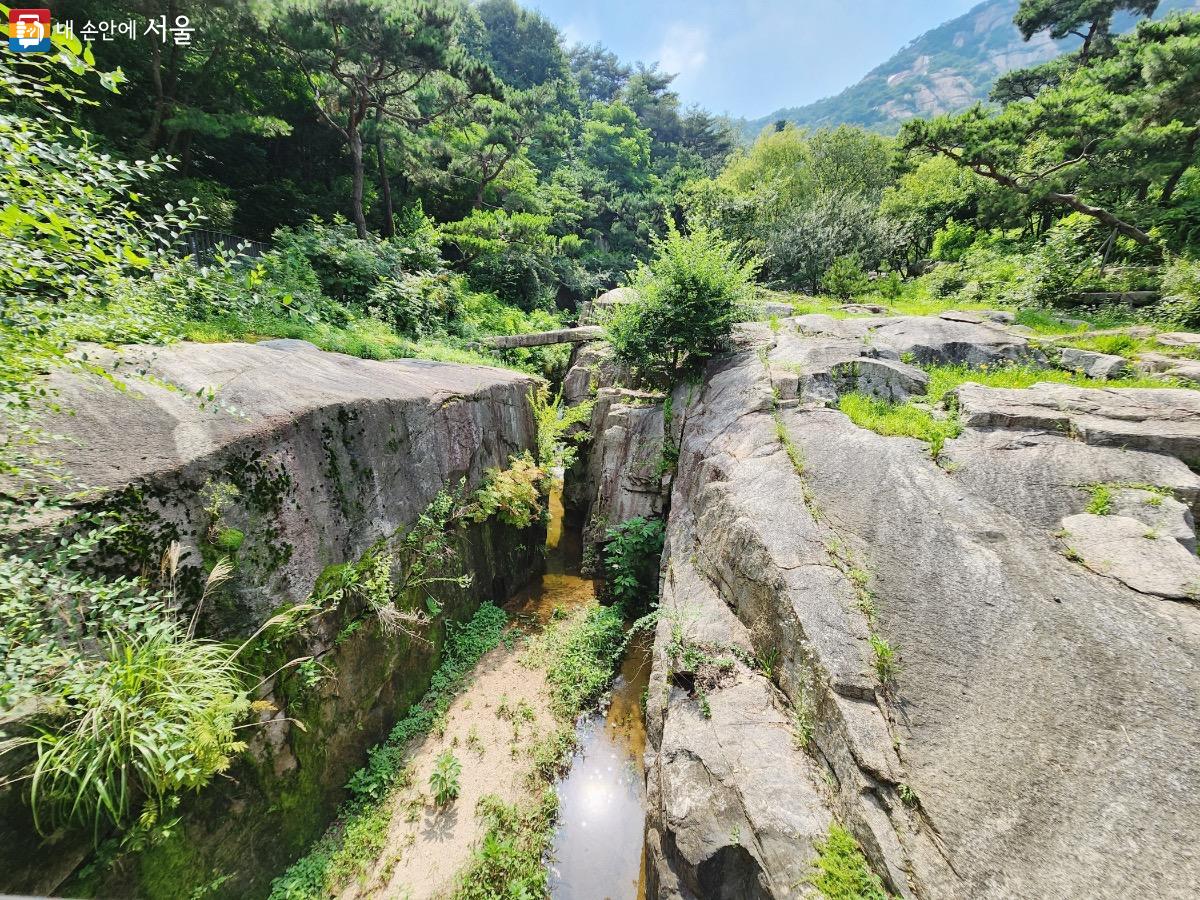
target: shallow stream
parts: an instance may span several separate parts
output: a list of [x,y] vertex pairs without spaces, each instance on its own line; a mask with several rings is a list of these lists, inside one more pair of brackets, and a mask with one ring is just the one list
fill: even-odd
[[[582,717],[577,724],[578,745],[568,772],[556,786],[560,801],[559,822],[549,862],[551,896],[557,900],[642,900],[645,896],[644,843],[644,763],[645,735],[642,699],[650,674],[650,636],[641,632],[630,641],[606,706]],[[568,612],[595,600],[596,582],[581,576],[581,546],[579,530],[565,526],[560,496],[551,497],[551,522],[548,530],[546,570],[540,584],[512,601],[509,612],[545,624],[558,607]]]

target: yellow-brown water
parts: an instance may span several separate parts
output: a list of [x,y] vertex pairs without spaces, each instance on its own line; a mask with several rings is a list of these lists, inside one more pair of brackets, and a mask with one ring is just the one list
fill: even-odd
[[[556,785],[560,803],[559,821],[549,862],[551,896],[557,900],[641,900],[645,897],[644,844],[644,763],[645,737],[642,696],[649,679],[649,635],[642,633],[632,639],[605,707],[582,717],[577,727],[578,746],[567,775]],[[507,609],[535,629],[549,620],[557,607],[567,612],[596,601],[596,582],[579,575],[581,559],[579,530],[565,527],[561,498],[557,492],[550,497],[551,520],[547,532],[546,572],[539,583],[512,600]]]
[[550,864],[550,895],[558,900],[641,900],[645,897],[644,842],[644,765],[645,735],[642,697],[649,677],[649,636],[642,632],[632,640],[613,688],[607,709],[584,717],[577,729],[579,745],[567,776],[558,784],[559,823]]

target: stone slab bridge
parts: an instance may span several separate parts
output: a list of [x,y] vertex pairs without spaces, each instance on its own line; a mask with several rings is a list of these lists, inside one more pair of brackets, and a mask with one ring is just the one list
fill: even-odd
[[579,343],[602,339],[604,335],[603,327],[593,325],[562,329],[544,332],[497,336],[486,338],[481,342],[483,346],[493,349],[503,349],[522,348],[551,345],[563,343]]

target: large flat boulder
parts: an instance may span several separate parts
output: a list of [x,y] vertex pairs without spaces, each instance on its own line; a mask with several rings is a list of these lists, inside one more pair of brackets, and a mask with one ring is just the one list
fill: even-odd
[[136,537],[145,558],[116,561],[119,566],[154,565],[167,540],[178,539],[184,547],[184,571],[198,571],[208,550],[201,545],[212,516],[203,509],[205,483],[227,482],[239,491],[223,518],[245,534],[236,577],[230,585],[233,603],[216,626],[220,632],[252,630],[280,603],[304,600],[324,566],[357,558],[374,540],[413,520],[441,489],[464,478],[476,484],[488,467],[506,467],[509,456],[534,445],[535,428],[527,398],[534,379],[511,370],[413,360],[376,361],[288,346],[184,343],[160,348],[129,348],[121,354],[94,353],[128,388],[120,391],[102,379],[60,375],[53,380],[66,413],[48,425],[66,438],[54,445],[68,473],[89,487],[92,502],[116,510],[141,530]]
[[779,335],[769,356],[772,381],[784,401],[793,399],[836,401],[842,394],[853,391],[864,393],[891,402],[899,402],[925,393],[929,381],[927,373],[918,367],[902,362],[894,351],[869,345],[861,341],[835,338],[800,338],[793,333],[784,332]]
[[1013,334],[1001,326],[989,323],[975,323],[941,318],[907,317],[882,324],[872,332],[871,343],[891,348],[905,358],[911,357],[917,362],[924,364],[954,364],[963,363],[974,366],[1021,362],[1035,360],[1039,355],[1023,337]]
[[800,334],[861,341],[874,348],[888,351],[896,357],[926,365],[963,363],[976,366],[1023,362],[1040,362],[1043,356],[1024,337],[979,315],[958,313],[948,317],[885,317],[869,319],[839,319],[823,314],[807,314],[790,320]]

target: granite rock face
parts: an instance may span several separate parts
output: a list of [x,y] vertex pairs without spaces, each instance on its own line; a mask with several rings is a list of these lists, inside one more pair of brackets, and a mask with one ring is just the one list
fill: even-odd
[[1120,356],[1067,347],[1060,350],[1059,363],[1062,368],[1081,373],[1091,378],[1107,379],[1124,377],[1130,373],[1129,361]]
[[[594,403],[586,440],[573,470],[565,480],[564,502],[569,515],[582,522],[585,560],[591,560],[609,528],[635,517],[656,517],[664,513],[669,487],[670,464],[681,425],[680,421],[667,421],[661,394],[629,389],[632,379],[629,367],[616,358],[611,345],[604,342],[593,342],[575,349],[563,385],[563,400],[568,406],[590,401]],[[588,561],[584,568],[594,569]]]
[[801,334],[826,336],[860,341],[871,347],[891,352],[897,358],[921,364],[964,364],[973,365],[1043,361],[1043,355],[1023,337],[1000,324],[969,313],[956,313],[953,318],[933,317],[889,317],[866,319],[836,319],[823,314],[810,314],[797,317],[793,321]]
[[1137,519],[1119,515],[1099,515],[1084,513],[1067,517],[1063,521],[1062,539],[1083,564],[1092,571],[1119,581],[1140,594],[1179,600],[1200,600],[1200,560],[1177,541],[1164,536]]
[[1184,389],[1130,388],[1083,388],[1058,383],[1038,383],[1027,389],[999,389],[968,383],[957,389],[957,396],[961,422],[969,428],[1063,434],[1089,445],[1148,451],[1173,456],[1190,465],[1200,464],[1200,392]]
[[121,392],[99,379],[57,379],[62,404],[72,412],[51,424],[68,438],[57,445],[67,470],[94,490],[95,503],[135,517],[141,524],[145,558],[117,561],[124,566],[155,562],[169,538],[182,542],[185,579],[190,584],[209,550],[202,544],[213,517],[204,510],[205,484],[229,483],[239,492],[222,518],[245,535],[230,591],[232,603],[210,628],[217,636],[252,632],[279,604],[304,600],[324,566],[358,558],[373,541],[414,520],[439,491],[464,479],[476,485],[488,467],[506,468],[510,456],[534,446],[535,426],[526,396],[535,384],[530,377],[506,370],[415,360],[373,361],[270,342],[266,344],[190,344],[127,350],[116,373],[128,386]]
[[[1084,389],[1052,383],[1011,391],[965,383],[955,397],[963,430],[934,461],[922,442],[861,429],[830,405],[846,390],[865,390],[895,402],[922,392],[924,373],[907,363],[1039,363],[1039,351],[1000,325],[948,319],[838,319],[805,315],[782,321],[779,333],[755,324],[741,327],[733,353],[710,362],[701,388],[675,390],[671,406],[680,431],[662,570],[662,603],[648,704],[648,854],[651,897],[797,897],[831,818],[851,829],[890,891],[908,898],[1184,898],[1200,877],[1200,858],[1190,846],[1200,815],[1182,799],[1200,790],[1200,611],[1190,581],[1198,566],[1191,518],[1200,496],[1197,393],[1176,389]],[[1108,515],[1088,514],[1099,484],[1110,493]],[[880,670],[880,641],[896,653],[894,671]],[[810,723],[806,753],[796,750],[798,722]]]
[[[253,632],[279,605],[304,600],[327,565],[358,560],[375,540],[412,524],[440,490],[478,486],[488,468],[505,468],[511,455],[536,448],[535,425],[528,398],[534,380],[513,371],[412,360],[375,362],[320,351],[302,341],[126,349],[118,372],[128,389],[77,377],[57,377],[56,384],[66,414],[53,423],[67,470],[93,488],[92,505],[114,510],[135,528],[124,557],[104,559],[117,572],[153,565],[171,539],[184,546],[182,586],[195,585],[215,558],[204,485],[222,482],[238,489],[222,516],[225,525],[244,532],[233,578],[201,623],[202,636],[237,639]],[[348,600],[280,650],[280,661],[311,655],[335,675],[311,691],[282,675],[263,685],[277,711],[263,713],[264,727],[244,731],[251,746],[229,773],[185,801],[169,840],[129,857],[87,888],[98,896],[173,897],[208,884],[216,874],[232,874],[217,893],[228,897],[265,896],[271,881],[321,833],[345,797],[345,783],[400,716],[428,687],[445,630],[439,619],[425,641],[381,634],[372,617],[342,633],[363,611]],[[455,539],[461,568],[475,577],[467,590],[436,587],[448,620],[468,619],[482,601],[504,601],[538,571],[540,536],[491,521],[470,527]],[[11,790],[0,794],[0,890],[52,894],[87,852],[69,840],[40,846],[23,805]]]

